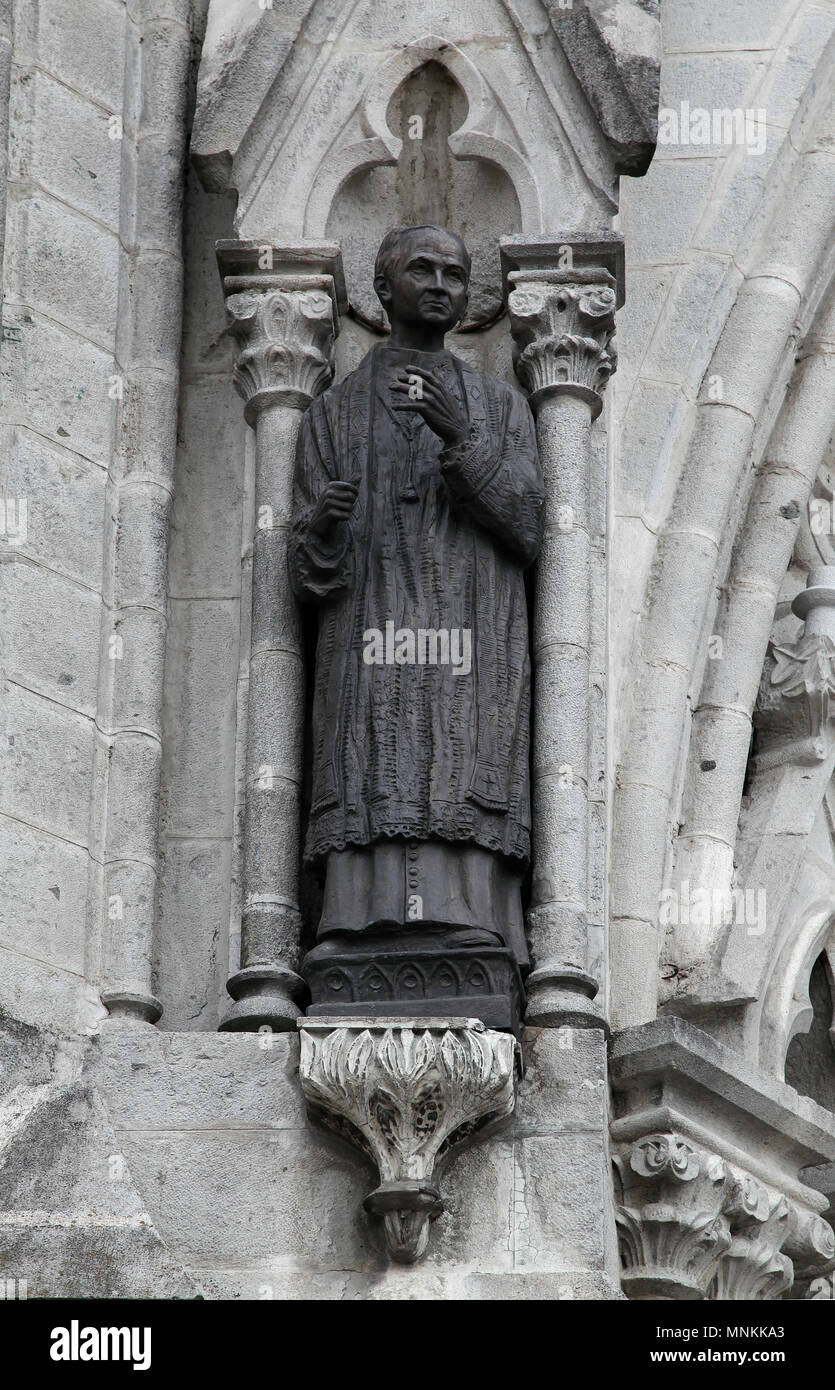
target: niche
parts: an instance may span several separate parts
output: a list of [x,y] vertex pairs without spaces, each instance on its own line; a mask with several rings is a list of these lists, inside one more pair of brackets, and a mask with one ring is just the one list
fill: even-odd
[[352,307],[359,317],[379,333],[387,331],[385,316],[373,290],[372,277],[375,254],[384,233],[393,226],[438,223],[458,232],[466,242],[473,260],[468,313],[463,326],[471,328],[490,322],[501,312],[502,304],[498,238],[522,231],[519,200],[506,171],[484,159],[458,159],[453,153],[448,140],[467,121],[468,101],[463,89],[443,64],[431,59],[409,74],[392,95],[385,115],[390,132],[403,142],[398,164],[362,169],[347,179],[333,200],[326,227],[326,236],[341,241]]

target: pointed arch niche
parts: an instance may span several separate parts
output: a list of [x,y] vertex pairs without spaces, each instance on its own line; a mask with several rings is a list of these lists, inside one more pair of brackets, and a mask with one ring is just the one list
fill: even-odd
[[433,36],[403,49],[385,63],[366,89],[361,110],[362,127],[372,133],[366,139],[344,143],[344,132],[319,165],[305,212],[305,233],[341,241],[352,306],[371,325],[382,330],[386,323],[367,273],[383,235],[393,225],[433,222],[452,228],[465,238],[473,259],[467,327],[490,322],[502,309],[502,286],[498,244],[502,235],[541,230],[541,210],[535,179],[486,83],[470,60],[451,43]]

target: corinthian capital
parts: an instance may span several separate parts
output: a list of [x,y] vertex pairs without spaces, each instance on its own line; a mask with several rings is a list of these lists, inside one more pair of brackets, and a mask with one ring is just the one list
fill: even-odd
[[241,345],[234,369],[235,385],[245,403],[244,412],[247,420],[252,426],[263,407],[278,403],[304,408],[330,381],[333,373],[333,347],[336,329],[332,298],[325,287],[249,289],[228,295],[226,305],[229,331]]
[[604,269],[570,270],[525,270],[511,273],[507,279],[512,286],[508,303],[514,342],[514,365],[520,380],[529,392],[533,408],[549,395],[566,393],[590,402],[593,419],[602,411],[602,392],[616,367],[615,324],[616,296],[612,278]]
[[785,1194],[679,1134],[668,1132],[648,1134],[616,1152],[615,1163],[622,1186],[622,1201],[617,1214],[625,1291],[631,1298],[709,1299],[717,1301],[775,1301],[793,1286],[796,1260],[804,1271],[829,1269],[835,1249],[832,1228],[817,1215],[804,1209]]
[[617,1217],[625,1293],[633,1299],[698,1299],[706,1296],[720,1259],[731,1244],[731,1232],[723,1211],[730,1178],[724,1162],[714,1154],[706,1153],[676,1133],[647,1134],[616,1156],[615,1165],[621,1180],[622,1200]]

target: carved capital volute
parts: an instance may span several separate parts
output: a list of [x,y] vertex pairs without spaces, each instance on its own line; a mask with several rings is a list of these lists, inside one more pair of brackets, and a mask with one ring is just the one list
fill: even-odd
[[835,1253],[835,1237],[829,1224],[779,1191],[674,1132],[648,1134],[621,1148],[614,1161],[622,1185],[622,1199],[617,1216],[625,1292],[633,1299],[706,1299],[718,1301],[774,1301],[792,1288],[796,1263],[807,1273],[828,1269]]
[[723,1211],[729,1180],[727,1167],[718,1156],[702,1151],[678,1134],[670,1132],[648,1134],[621,1150],[614,1160],[622,1185],[622,1200],[617,1216],[625,1292],[632,1299],[705,1299],[720,1258],[731,1244],[731,1232]]
[[[261,411],[271,405],[282,404],[304,409],[313,397],[328,385],[333,376],[333,350],[336,328],[332,298],[325,283],[313,284],[303,288],[289,287],[241,290],[228,296],[226,302],[228,329],[239,345],[234,371],[235,386],[245,402],[244,412],[248,423],[254,425]],[[324,281],[326,277],[310,277],[311,281]]]
[[228,331],[240,347],[234,369],[235,384],[245,403],[245,418],[253,426],[263,409],[277,404],[304,410],[312,398],[329,384],[333,375],[333,352],[340,312],[348,306],[339,243],[306,241],[277,246],[254,241],[222,240],[215,247],[226,300]]
[[377,1166],[380,1182],[364,1203],[366,1210],[382,1218],[388,1250],[397,1262],[414,1263],[427,1249],[430,1223],[445,1207],[437,1179],[438,1161],[485,1124],[511,1114],[515,1101],[515,1039],[509,1034],[487,1029],[476,1019],[301,1019],[300,1079],[312,1118],[362,1150]]
[[558,394],[569,394],[589,402],[593,419],[602,411],[602,393],[616,366],[615,325],[616,296],[613,279],[605,270],[570,270],[514,271],[507,277],[512,288],[507,301],[514,340],[514,365],[518,377],[529,393],[532,407],[536,409],[544,398]]

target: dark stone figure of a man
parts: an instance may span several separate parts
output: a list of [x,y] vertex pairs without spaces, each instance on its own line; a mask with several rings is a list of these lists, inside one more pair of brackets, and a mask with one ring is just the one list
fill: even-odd
[[[305,973],[356,952],[405,951],[410,959],[438,950],[508,947],[520,968],[527,964],[520,887],[530,850],[529,737],[530,666],[524,573],[540,546],[543,491],[532,418],[526,399],[512,387],[472,369],[445,349],[444,336],[465,313],[470,259],[461,238],[437,226],[398,228],[382,240],[375,267],[375,290],[390,319],[391,336],[367,355],[361,365],[311,404],[302,425],[297,462],[291,568],[297,595],[319,609],[313,715],[313,781],[305,861],[324,870],[324,900],[316,947],[306,958]],[[340,999],[353,997],[348,983]]]

